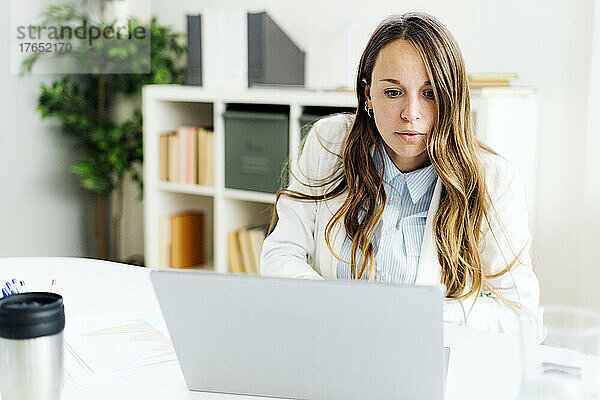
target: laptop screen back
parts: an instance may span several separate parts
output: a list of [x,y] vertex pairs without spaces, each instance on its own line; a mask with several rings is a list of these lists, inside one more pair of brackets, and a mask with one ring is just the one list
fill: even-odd
[[315,400],[320,399],[443,399],[442,303],[443,287],[385,285],[367,282],[298,280],[239,275],[223,275],[203,272],[152,270],[151,278],[188,386],[192,390]]

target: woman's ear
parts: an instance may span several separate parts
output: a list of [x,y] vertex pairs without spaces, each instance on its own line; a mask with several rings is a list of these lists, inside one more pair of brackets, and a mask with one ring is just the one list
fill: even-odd
[[362,81],[364,85],[364,91],[365,97],[367,100],[367,107],[369,108],[373,108],[371,99],[370,90],[370,86],[367,82],[365,78],[363,78]]

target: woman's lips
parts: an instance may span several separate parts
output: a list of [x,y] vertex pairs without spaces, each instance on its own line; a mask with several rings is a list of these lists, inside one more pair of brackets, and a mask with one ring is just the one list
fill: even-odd
[[423,135],[423,133],[417,131],[411,130],[404,130],[402,131],[398,131],[395,133],[401,134],[418,135]]
[[413,131],[403,131],[394,133],[398,134],[404,141],[409,142],[413,142],[418,140],[420,136],[423,136],[424,134],[419,132]]

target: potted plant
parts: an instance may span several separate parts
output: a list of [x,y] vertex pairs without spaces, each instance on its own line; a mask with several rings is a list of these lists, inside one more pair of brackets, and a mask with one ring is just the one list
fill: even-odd
[[[155,83],[183,83],[185,74],[181,61],[185,52],[185,47],[181,42],[182,34],[175,32],[169,27],[160,25],[154,16],[144,27],[150,34],[150,58],[145,61],[138,56],[138,48],[129,44],[99,42],[87,49],[87,54],[75,51],[56,56],[69,57],[75,63],[90,63],[89,51],[102,51],[104,62],[117,62],[133,71],[148,69],[150,73],[105,73],[92,66],[92,73],[78,74],[67,74],[57,79],[49,85],[42,84],[37,107],[43,118],[55,118],[60,121],[61,133],[73,137],[85,156],[70,167],[72,172],[79,176],[82,187],[91,194],[94,236],[97,258],[114,259],[118,253],[115,238],[119,237],[120,218],[123,205],[123,185],[125,176],[129,172],[138,184],[141,198],[142,178],[135,166],[143,162],[142,131],[142,119],[139,96],[143,85]],[[88,11],[78,10],[74,5],[53,5],[44,10],[39,26],[79,26],[92,19]],[[118,99],[128,99],[137,103],[128,118],[117,123],[111,111]],[[22,64],[22,73],[29,73],[41,57],[48,57],[48,53],[37,52],[27,57]],[[101,0],[99,15],[103,16],[105,5],[109,0]],[[101,20],[96,23],[103,28],[114,22]],[[117,204],[110,206],[112,193],[116,191]],[[114,245],[110,246],[110,235],[114,241]],[[111,224],[111,214],[114,219]]]

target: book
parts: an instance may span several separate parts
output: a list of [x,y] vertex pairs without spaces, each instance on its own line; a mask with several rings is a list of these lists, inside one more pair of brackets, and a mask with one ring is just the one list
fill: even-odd
[[169,138],[170,134],[161,134],[159,138],[159,176],[160,180],[166,181],[169,179],[168,175],[169,171],[168,156],[168,151],[169,153],[168,146]]
[[510,82],[506,81],[472,81],[468,83],[471,88],[484,87],[508,87]]
[[244,273],[260,274],[260,256],[266,233],[266,224],[259,226],[251,226],[243,227],[237,230],[228,233],[228,244],[229,266],[230,272],[235,273]]
[[206,151],[205,160],[205,168],[204,175],[205,185],[210,186],[214,186],[214,132],[209,130],[204,130],[205,136],[205,147]]
[[186,170],[185,183],[188,184],[198,184],[197,171],[197,143],[198,137],[197,132],[197,128],[189,126],[185,128],[186,144],[186,167],[185,165]]
[[176,134],[178,138],[178,150],[177,159],[175,160],[175,164],[178,164],[178,171],[177,178],[174,182],[182,183],[186,183],[187,166],[187,162],[188,154],[187,149],[188,145],[187,136],[188,126],[181,126],[176,129]]
[[200,212],[183,212],[171,215],[171,266],[177,268],[186,268],[202,266],[205,262],[204,241],[204,214]]
[[513,73],[508,73],[504,74],[498,73],[474,73],[468,75],[469,81],[476,82],[490,82],[505,81],[509,81],[517,78],[517,75]]
[[469,85],[471,88],[492,87],[507,87],[510,85],[510,81],[517,78],[517,75],[513,73],[502,74],[500,73],[477,73],[475,74],[469,74],[468,77],[469,81]]
[[173,132],[160,135],[159,144],[159,154],[160,158],[159,167],[160,179],[168,181],[186,184],[198,184],[208,186],[214,186],[214,135],[212,131],[203,128],[192,126],[180,126]]
[[255,255],[254,245],[251,238],[249,230],[247,228],[243,228],[237,231],[240,245],[241,252],[241,256],[244,270],[248,273],[254,274],[258,274],[258,266],[256,262]]
[[205,176],[206,172],[205,160],[207,155],[206,142],[206,136],[203,128],[199,128],[197,133],[198,137],[197,146],[198,146],[197,150],[198,154],[197,166],[198,172],[198,184],[202,185],[206,185],[206,181]]
[[258,227],[249,230],[250,238],[251,238],[254,261],[257,269],[256,273],[260,274],[260,257],[265,236],[265,227]]
[[214,149],[213,145],[214,141],[213,139],[214,135],[212,131],[202,128],[198,128],[198,183],[201,185],[210,186],[214,186]]
[[237,231],[233,231],[228,233],[228,238],[227,236],[228,244],[229,272],[233,273],[243,273],[245,272],[241,257],[241,252],[239,240]]
[[169,167],[168,172],[168,181],[173,182],[179,182],[179,152],[180,148],[179,143],[179,137],[174,134],[168,137],[168,163]]

